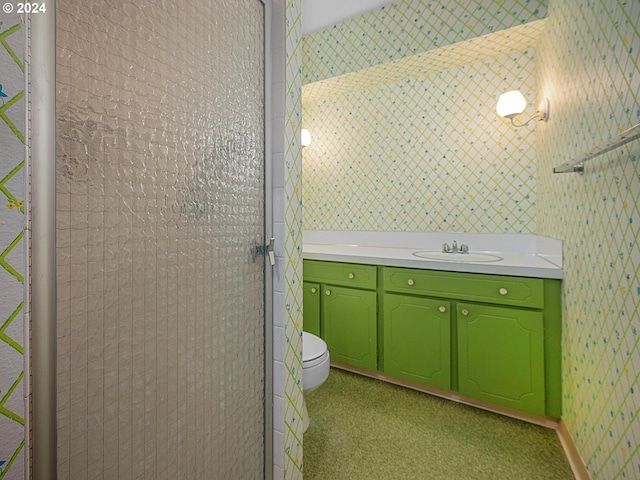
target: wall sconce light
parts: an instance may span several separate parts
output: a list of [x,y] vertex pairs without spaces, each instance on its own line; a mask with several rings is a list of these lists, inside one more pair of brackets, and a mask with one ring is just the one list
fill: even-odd
[[516,127],[522,127],[527,125],[532,120],[536,118],[540,121],[547,121],[549,114],[549,103],[548,99],[544,99],[540,104],[536,113],[523,124],[516,124],[513,119],[526,110],[527,103],[525,98],[519,90],[513,90],[500,95],[496,108],[497,113],[502,117],[510,119],[512,125]]
[[310,145],[311,141],[311,136],[309,131],[305,129],[301,129],[301,143],[302,147],[305,147]]

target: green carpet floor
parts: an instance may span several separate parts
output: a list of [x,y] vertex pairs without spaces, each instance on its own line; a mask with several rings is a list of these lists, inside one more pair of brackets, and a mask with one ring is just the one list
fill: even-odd
[[453,402],[395,385],[332,368],[329,378],[322,386],[305,397],[311,421],[310,426],[304,436],[304,450],[303,475],[305,480],[505,480],[574,479],[555,432],[549,429]]

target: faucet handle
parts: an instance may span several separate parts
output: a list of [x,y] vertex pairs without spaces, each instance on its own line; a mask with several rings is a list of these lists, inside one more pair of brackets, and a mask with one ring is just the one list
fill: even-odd
[[461,244],[460,248],[460,252],[464,253],[468,253],[469,251],[469,249],[468,245],[464,244]]
[[442,246],[442,251],[443,253],[447,253],[451,252],[451,250],[450,246],[446,243],[445,242]]

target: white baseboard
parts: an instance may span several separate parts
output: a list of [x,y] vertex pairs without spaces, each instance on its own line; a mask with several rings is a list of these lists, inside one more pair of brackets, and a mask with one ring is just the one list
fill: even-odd
[[592,480],[591,476],[587,470],[584,462],[562,418],[558,423],[556,430],[557,434],[570,465],[576,480]]
[[377,371],[371,371],[338,362],[332,361],[330,366],[343,370],[415,390],[455,402],[475,407],[520,420],[555,430],[558,428],[558,420],[554,418],[527,413],[477,400],[467,397],[461,395],[457,392],[448,390],[442,390],[413,382],[400,379],[387,375],[383,372]]

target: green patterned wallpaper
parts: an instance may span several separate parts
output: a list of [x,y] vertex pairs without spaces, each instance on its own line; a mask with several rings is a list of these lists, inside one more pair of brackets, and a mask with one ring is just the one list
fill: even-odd
[[360,70],[485,35],[545,17],[547,12],[547,0],[476,0],[464,2],[438,2],[419,0],[400,0],[384,7],[364,14],[331,27],[306,35],[303,40],[304,62],[304,84]]
[[640,122],[640,1],[602,0],[587,2],[576,0],[550,0],[547,34],[542,37],[538,51],[537,76],[538,95],[550,98],[552,118],[538,129],[537,144],[539,233],[561,238],[564,245],[563,417],[592,477],[596,479],[640,479],[640,344],[640,139],[585,164],[585,174],[552,174],[552,169]]
[[[535,111],[534,46],[545,24],[539,17],[547,8],[536,2],[503,2],[499,9],[494,2],[477,2],[463,7],[451,2],[445,6],[422,2],[399,2],[310,35],[316,37],[330,36],[332,31],[352,29],[350,34],[309,51],[310,40],[305,37],[304,71],[314,71],[318,58],[329,59],[336,65],[348,61],[353,51],[368,52],[380,50],[382,45],[408,42],[406,38],[396,37],[399,18],[414,19],[417,26],[413,40],[421,43],[432,29],[437,29],[444,46],[362,70],[307,84],[303,88],[303,126],[311,132],[312,144],[304,150],[304,228],[314,230],[534,232],[536,227],[535,164],[535,128],[514,128],[494,112],[499,94],[518,87],[530,101],[529,114]],[[360,24],[373,25],[385,34],[354,30]],[[460,30],[454,19],[466,18],[469,28]],[[471,39],[469,32],[484,33],[497,32]]]
[[302,0],[288,0],[286,4],[286,25],[285,48],[286,61],[285,122],[284,156],[285,168],[284,201],[285,242],[284,249],[286,258],[284,275],[286,284],[285,303],[286,314],[284,355],[285,371],[284,387],[285,401],[284,421],[285,425],[284,439],[285,469],[284,476],[285,480],[301,480],[303,468],[303,431],[301,417],[303,403],[302,372],[302,229],[301,148],[299,144],[300,130],[302,76],[301,78],[302,18]]
[[[521,89],[531,104],[527,114],[533,114],[535,45],[545,22],[538,18],[547,11],[543,3],[534,2],[478,2],[461,5],[418,2],[398,2],[304,37],[304,70],[307,78],[324,76],[316,73],[319,58],[331,63],[330,71],[342,70],[336,66],[350,61],[355,51],[365,55],[384,49],[385,44],[425,43],[433,30],[442,48],[409,48],[402,51],[422,51],[364,69],[303,85],[304,127],[312,133],[312,144],[304,149],[304,228],[316,230],[535,232],[536,222],[534,127],[516,129],[495,114],[495,105],[500,94],[515,87]],[[312,38],[330,38],[336,30],[345,35],[311,48]],[[412,37],[398,36],[397,25],[415,25]],[[377,35],[358,27],[376,25]],[[370,63],[386,61],[371,54]],[[463,17],[467,23],[464,29],[457,22]],[[471,36],[494,31],[481,37]]]
[[409,77],[418,77],[429,72],[433,73],[474,63],[479,59],[500,57],[515,52],[526,50],[534,45],[545,24],[545,20],[536,20],[518,26],[461,42],[371,67],[357,72],[353,72],[304,85],[304,102],[313,102],[331,97],[403,81]]
[[0,210],[0,434],[0,479],[24,479],[24,366],[23,309],[24,287],[24,242],[25,210],[24,167],[25,151],[24,144],[25,122],[23,44],[23,35],[19,15],[3,14],[0,26],[0,193],[2,199]]
[[506,232],[534,232],[536,223],[534,128],[515,129],[495,113],[495,105],[500,94],[517,86],[532,102],[534,93],[534,49],[527,50],[404,79],[393,83],[308,102],[304,86],[304,127],[311,132],[312,142],[304,151],[304,228],[313,230],[434,231]]

